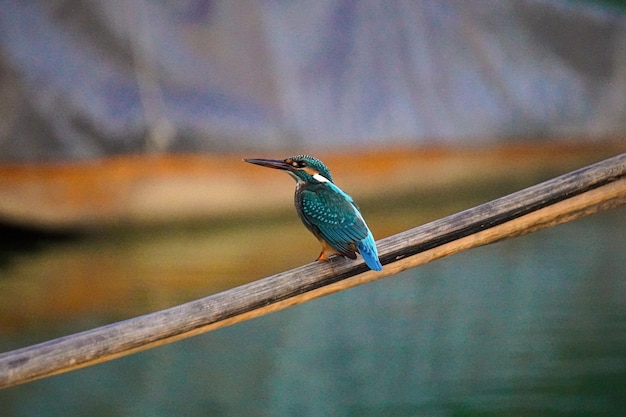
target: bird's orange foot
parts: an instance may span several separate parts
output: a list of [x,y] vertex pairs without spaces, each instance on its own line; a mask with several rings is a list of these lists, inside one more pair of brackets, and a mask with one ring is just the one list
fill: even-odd
[[324,250],[322,250],[320,254],[316,260],[317,261],[329,261],[329,258]]

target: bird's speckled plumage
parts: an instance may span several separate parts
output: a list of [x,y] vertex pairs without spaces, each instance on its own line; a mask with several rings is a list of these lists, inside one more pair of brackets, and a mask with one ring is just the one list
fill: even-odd
[[298,155],[282,160],[254,159],[246,159],[245,161],[258,165],[285,170],[297,181],[294,203],[299,216],[304,224],[318,239],[322,246],[322,252],[318,259],[326,260],[331,255],[337,254],[356,259],[356,252],[360,253],[369,267],[374,270],[382,270],[382,266],[379,260],[375,241],[358,208],[351,197],[334,184],[330,171],[319,159],[306,155]]

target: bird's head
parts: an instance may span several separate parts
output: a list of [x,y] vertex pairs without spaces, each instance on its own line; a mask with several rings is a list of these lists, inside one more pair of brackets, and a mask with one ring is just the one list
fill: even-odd
[[263,159],[244,159],[244,161],[254,164],[266,167],[283,170],[290,174],[297,182],[304,183],[318,183],[333,182],[331,174],[328,168],[318,159],[314,157],[306,155],[296,155],[283,160]]

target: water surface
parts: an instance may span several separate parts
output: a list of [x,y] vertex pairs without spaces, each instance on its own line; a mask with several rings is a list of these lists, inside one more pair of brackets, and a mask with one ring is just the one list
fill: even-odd
[[[443,416],[624,416],[626,401],[626,209],[621,208],[544,231],[462,253],[385,279],[247,322],[100,365],[0,391],[0,416],[88,416]],[[1,350],[11,349],[155,309],[196,294],[196,298],[206,295],[196,289],[201,277],[212,273],[183,257],[178,263],[158,261],[160,254],[178,250],[186,256],[190,241],[197,248],[196,257],[209,249],[200,231],[188,230],[172,234],[146,233],[144,248],[135,241],[70,239],[11,257],[2,268],[0,287],[12,294],[12,304],[4,299],[4,317],[17,309],[24,322],[19,326],[4,325],[0,341]],[[49,300],[49,307],[60,310],[47,319],[27,306],[29,296],[44,300],[46,295],[65,298],[61,304]],[[97,283],[113,270],[119,275],[119,257],[109,258],[112,252],[134,258],[118,282]],[[90,281],[96,296],[91,307],[70,289]],[[34,285],[14,278],[39,274],[47,268],[50,282]],[[298,224],[274,224],[278,241]],[[236,245],[242,238],[224,231],[221,246]],[[176,295],[168,291],[175,286],[162,268],[181,277]],[[316,250],[314,241],[299,253],[306,262]],[[68,282],[54,277],[65,268]],[[222,274],[229,269],[214,265]],[[239,246],[247,254],[246,243]]]

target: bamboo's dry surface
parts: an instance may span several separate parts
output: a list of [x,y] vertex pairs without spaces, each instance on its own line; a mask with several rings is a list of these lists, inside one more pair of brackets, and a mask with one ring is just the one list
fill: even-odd
[[168,343],[275,311],[315,298],[387,276],[464,250],[538,230],[624,204],[626,200],[626,154],[622,154],[496,200],[387,238],[378,242],[383,271],[379,273],[368,270],[363,263],[337,259],[327,263],[316,262],[176,307],[13,351],[0,354],[0,387],[6,387],[92,365]]

